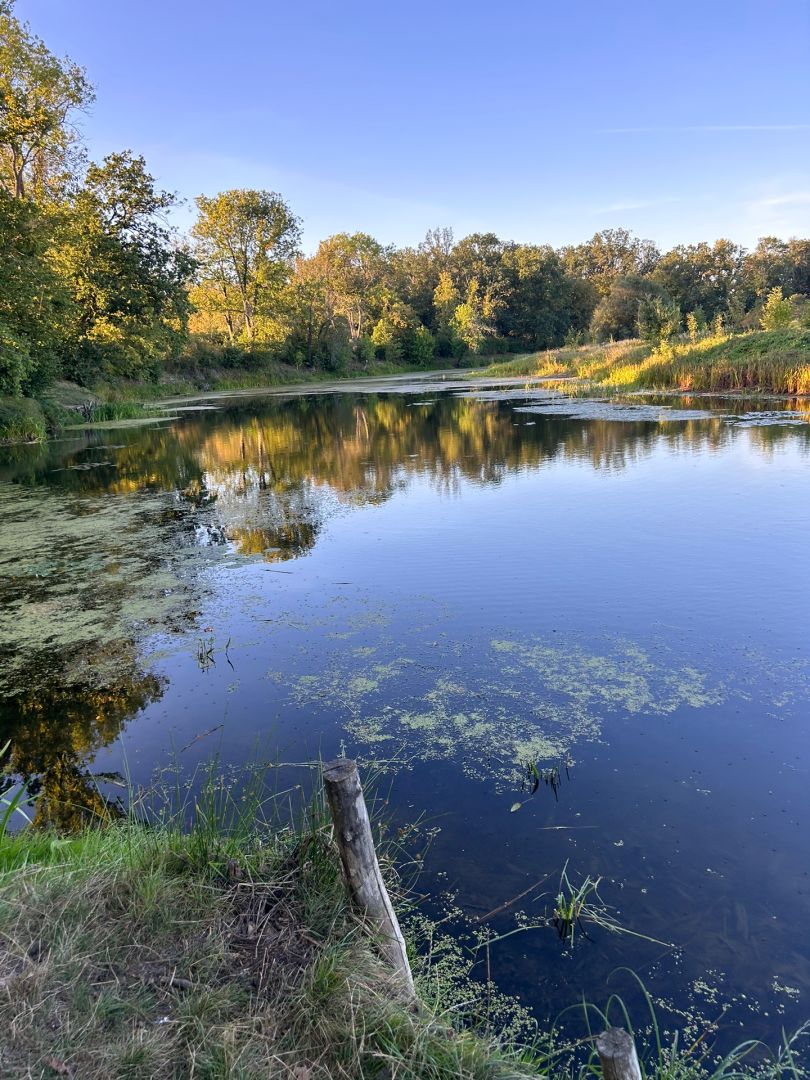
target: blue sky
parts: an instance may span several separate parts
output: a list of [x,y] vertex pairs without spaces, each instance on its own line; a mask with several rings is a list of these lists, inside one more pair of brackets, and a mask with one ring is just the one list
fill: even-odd
[[[643,0],[491,3],[417,0],[380,2],[292,0],[18,0],[16,10],[53,50],[85,65],[99,96],[81,127],[94,157],[127,147],[144,154],[159,183],[187,198],[237,186],[279,190],[304,221],[305,247],[334,232],[364,230],[384,242],[416,243],[430,226],[450,225],[458,236],[489,229],[508,239],[559,245],[588,238],[598,229],[623,225],[663,246],[727,236],[750,246],[763,234],[810,236],[810,0]],[[188,207],[176,219],[186,225],[193,215]]]

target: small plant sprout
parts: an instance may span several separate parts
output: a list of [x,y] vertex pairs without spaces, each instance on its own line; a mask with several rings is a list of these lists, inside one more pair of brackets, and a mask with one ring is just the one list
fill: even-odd
[[196,658],[198,665],[202,671],[206,671],[216,663],[214,656],[214,636],[207,638],[198,639],[197,645]]
[[[559,888],[552,916],[552,922],[560,938],[573,946],[575,933],[577,926],[587,938],[582,921],[584,917],[594,922],[605,924],[602,916],[603,908],[598,892],[601,877],[594,879],[588,875],[577,887],[572,884],[567,874],[567,861],[562,870]],[[593,896],[601,903],[599,909],[588,902]]]

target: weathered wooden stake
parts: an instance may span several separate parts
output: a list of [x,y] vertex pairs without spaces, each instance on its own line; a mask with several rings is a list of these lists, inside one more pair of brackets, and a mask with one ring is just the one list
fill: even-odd
[[348,759],[338,759],[325,764],[323,768],[324,784],[335,828],[335,836],[353,904],[374,923],[380,935],[382,950],[400,977],[409,995],[414,996],[414,985],[403,936],[380,871],[356,763]]
[[604,1080],[642,1080],[639,1063],[633,1039],[629,1033],[621,1028],[609,1027],[595,1039],[602,1069]]

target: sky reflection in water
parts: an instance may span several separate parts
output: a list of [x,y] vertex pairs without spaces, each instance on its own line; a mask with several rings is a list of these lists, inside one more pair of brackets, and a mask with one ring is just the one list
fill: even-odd
[[[89,778],[125,768],[141,783],[174,752],[188,771],[216,750],[234,765],[260,752],[289,761],[346,750],[367,759],[408,761],[393,787],[391,810],[400,824],[423,812],[440,827],[422,884],[435,894],[450,887],[467,913],[478,916],[547,874],[600,875],[603,898],[626,926],[680,948],[598,931],[565,955],[552,932],[511,936],[494,952],[494,976],[548,1016],[581,997],[604,1000],[614,968],[631,965],[680,1008],[732,1006],[725,1023],[768,1038],[810,1014],[810,960],[803,930],[810,912],[807,851],[810,582],[805,563],[810,510],[810,429],[799,410],[761,424],[747,405],[694,400],[683,420],[650,418],[656,414],[601,406],[575,419],[543,395],[474,393],[392,383],[381,392],[220,401],[218,411],[188,414],[172,425],[86,433],[43,447],[13,449],[0,462],[3,669],[0,743],[13,739],[13,768],[37,777],[47,796],[35,803],[40,819],[71,825],[115,790]],[[559,790],[524,791],[521,782],[528,762],[572,762]],[[200,662],[199,642],[210,643],[213,663]],[[494,924],[503,933],[515,925],[511,912]]]

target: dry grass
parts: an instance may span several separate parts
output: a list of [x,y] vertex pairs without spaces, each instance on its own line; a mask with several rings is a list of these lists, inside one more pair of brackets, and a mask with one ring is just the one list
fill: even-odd
[[123,823],[70,840],[7,838],[0,854],[0,980],[0,1075],[9,1078],[67,1076],[88,1080],[165,1077],[224,1078],[282,1077],[311,1080],[333,1077],[498,1077],[539,1075],[501,1053],[494,1039],[459,1030],[454,1003],[443,1002],[428,962],[415,969],[435,1005],[415,1012],[403,998],[365,928],[348,908],[337,859],[325,830],[318,828],[301,840],[283,832],[249,848],[202,853],[198,839]]
[[[517,1003],[470,976],[474,957],[426,916],[411,910],[404,925],[420,1004],[408,999],[379,954],[370,928],[351,911],[321,797],[316,794],[297,831],[280,823],[270,802],[270,818],[264,818],[259,786],[240,790],[212,768],[184,831],[192,804],[179,793],[176,808],[138,804],[149,825],[122,818],[66,839],[30,829],[0,836],[0,1075],[5,1080],[43,1080],[60,1076],[83,1080],[256,1080],[276,1077],[291,1080],[507,1080],[543,1076],[566,1080],[601,1076],[593,1055],[589,1016],[604,1024],[608,1012],[585,1007],[587,1031],[582,1041],[558,1048],[554,1031],[543,1034]],[[807,1080],[799,1055],[810,1028],[799,1033],[771,1055],[746,1042],[720,1061],[700,1041],[685,1049],[660,1044],[654,1015],[655,1045],[647,1046],[648,1080]],[[401,912],[406,906],[390,861],[382,866]]]
[[581,388],[602,389],[672,389],[697,392],[761,392],[794,395],[810,394],[810,331],[796,329],[757,331],[744,334],[708,334],[695,342],[677,341],[665,344],[656,349],[637,340],[561,349],[517,358],[475,373],[490,376],[522,375],[547,378],[555,376],[572,380]]

